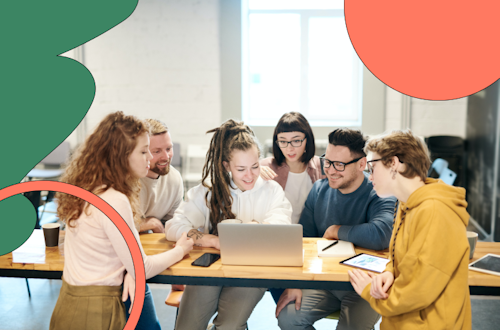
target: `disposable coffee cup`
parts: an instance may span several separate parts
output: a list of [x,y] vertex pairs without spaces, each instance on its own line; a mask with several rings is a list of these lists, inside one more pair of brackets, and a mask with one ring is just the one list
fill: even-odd
[[45,241],[45,245],[48,247],[53,247],[58,246],[59,240],[59,236],[60,224],[58,223],[50,223],[42,225]]
[[469,231],[467,231],[467,236],[470,247],[470,252],[469,259],[472,259],[474,254],[475,249],[478,238],[478,233]]
[[229,219],[221,221],[221,223],[226,223],[241,224],[242,222],[242,220],[236,219]]

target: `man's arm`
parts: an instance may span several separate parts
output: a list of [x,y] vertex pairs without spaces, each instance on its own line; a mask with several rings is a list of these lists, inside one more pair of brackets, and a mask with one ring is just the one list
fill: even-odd
[[377,196],[370,201],[367,212],[368,222],[366,223],[351,226],[343,225],[338,229],[338,235],[339,239],[349,241],[360,247],[376,250],[382,250],[388,248],[392,232],[394,209],[396,199],[392,197],[388,198],[380,198]]
[[158,219],[154,217],[148,217],[144,219],[143,219],[140,225],[139,232],[144,232],[150,230],[152,230],[154,234],[155,233],[164,233],[164,226],[162,222]]

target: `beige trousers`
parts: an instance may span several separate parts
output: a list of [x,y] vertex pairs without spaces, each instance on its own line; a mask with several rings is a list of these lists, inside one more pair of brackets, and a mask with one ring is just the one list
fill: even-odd
[[267,289],[266,288],[234,287],[200,286],[186,286],[180,305],[175,330],[205,330],[211,317],[217,312],[219,313],[213,322],[216,330],[245,330],[247,321],[257,303],[259,302]]
[[123,302],[121,301],[122,291],[122,286],[73,286],[63,280],[62,285],[58,299],[51,318],[49,329],[52,330],[122,330],[126,324],[125,309]]

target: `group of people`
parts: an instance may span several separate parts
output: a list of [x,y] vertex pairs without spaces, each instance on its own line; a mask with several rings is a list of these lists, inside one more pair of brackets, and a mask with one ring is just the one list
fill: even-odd
[[[213,133],[199,185],[187,191],[185,198],[181,174],[170,164],[173,154],[172,140],[166,124],[154,119],[141,120],[118,112],[107,115],[71,159],[62,180],[94,192],[115,208],[128,224],[139,242],[139,232],[165,233],[167,240],[177,241],[174,250],[147,257],[142,250],[147,279],[154,276],[183,258],[195,245],[220,249],[216,225],[224,219],[238,219],[245,223],[302,224],[304,237],[320,237],[349,241],[360,247],[377,250],[390,249],[390,260],[385,271],[377,275],[358,270],[348,271],[354,291],[283,289],[269,288],[276,302],[276,315],[280,329],[313,329],[314,322],[336,311],[341,311],[337,329],[372,329],[382,315],[382,329],[471,329],[471,317],[467,267],[469,248],[465,232],[469,217],[466,211],[465,190],[426,177],[430,162],[426,145],[410,131],[395,131],[369,140],[358,130],[339,128],[328,134],[328,145],[323,156],[316,156],[314,136],[307,119],[301,113],[293,112],[283,114],[274,130],[272,156],[261,160],[259,144],[251,128],[241,122],[230,120],[206,133]],[[51,319],[50,329],[122,329],[127,319],[135,278],[131,255],[122,236],[110,220],[96,208],[73,196],[58,193],[58,215],[67,224],[63,285]],[[268,288],[188,286],[184,290],[175,330],[245,330],[249,316]],[[146,284],[145,303],[136,329],[160,329],[150,290]]]

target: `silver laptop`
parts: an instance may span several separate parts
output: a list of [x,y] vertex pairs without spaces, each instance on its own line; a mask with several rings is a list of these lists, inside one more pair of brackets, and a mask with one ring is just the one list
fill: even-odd
[[302,225],[297,224],[289,225],[257,224],[242,224],[218,223],[218,231],[220,243],[220,251],[222,264],[229,265],[281,266],[303,266],[303,238]]

